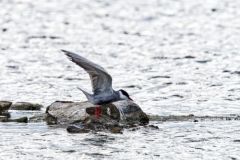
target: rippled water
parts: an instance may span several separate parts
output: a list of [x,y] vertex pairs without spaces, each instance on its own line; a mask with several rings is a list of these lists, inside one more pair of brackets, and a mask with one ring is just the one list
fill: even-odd
[[195,124],[191,122],[178,123],[168,122],[170,123],[156,124],[161,129],[157,130],[147,128],[143,128],[136,131],[124,131],[123,135],[102,133],[92,134],[69,134],[63,129],[52,128],[42,124],[36,124],[18,125],[17,128],[15,124],[1,124],[0,133],[1,131],[1,150],[0,154],[1,158],[22,159],[90,159],[177,159],[181,160],[190,159],[239,159],[240,144],[239,133],[240,122],[229,122],[217,122],[199,123]]
[[[0,90],[0,100],[39,102],[46,106],[56,100],[68,100],[81,101],[86,99],[77,88],[78,86],[91,90],[89,79],[86,73],[67,59],[59,50],[64,49],[75,51],[101,65],[113,76],[113,86],[117,89],[123,88],[127,90],[147,114],[176,115],[184,114],[207,115],[239,114],[240,88],[240,58],[239,54],[240,28],[239,18],[240,14],[240,2],[231,0],[194,1],[188,0],[152,0],[144,1],[124,0],[120,1],[100,0],[91,1],[87,0],[76,1],[66,0],[39,1],[21,0],[10,1],[0,0]],[[63,159],[67,158],[72,159],[110,159],[114,158],[123,159],[188,159],[239,159],[238,121],[222,121],[220,122],[201,122],[197,123],[187,122],[178,123],[168,122],[164,123],[150,122],[160,127],[160,131],[146,128],[135,131],[126,131],[121,135],[116,135],[104,133],[75,135],[69,134],[64,129],[48,127],[44,124],[20,124],[8,123],[0,124],[0,159]]]

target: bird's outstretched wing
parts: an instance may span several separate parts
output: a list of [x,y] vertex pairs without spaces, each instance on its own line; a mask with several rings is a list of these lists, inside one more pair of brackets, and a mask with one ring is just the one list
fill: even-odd
[[103,67],[100,66],[75,53],[64,50],[62,50],[68,57],[71,61],[75,63],[84,69],[89,75],[91,80],[92,88],[94,95],[97,95],[103,92],[106,94],[111,93],[113,92],[112,85],[112,78]]

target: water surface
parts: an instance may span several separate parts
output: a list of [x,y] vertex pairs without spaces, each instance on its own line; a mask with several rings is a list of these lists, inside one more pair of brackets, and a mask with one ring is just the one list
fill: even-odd
[[[239,114],[240,88],[239,78],[240,74],[240,45],[236,42],[240,42],[240,24],[238,18],[240,14],[240,2],[231,0],[216,1],[164,0],[153,0],[143,1],[123,0],[109,1],[95,0],[91,1],[85,0],[78,1],[68,0],[37,1],[23,0],[10,1],[0,0],[0,78],[0,100],[40,102],[46,107],[55,100],[65,100],[82,101],[86,99],[76,87],[82,87],[90,91],[91,87],[88,76],[84,71],[68,60],[59,50],[63,49],[75,51],[101,65],[113,76],[113,86],[117,89],[123,88],[129,92],[132,97],[142,108],[147,114],[170,115],[184,115],[188,114],[205,115]],[[163,123],[151,122],[158,126],[160,130],[145,128],[134,131],[126,131],[121,135],[104,133],[75,135],[69,134],[62,128],[54,128],[41,124],[26,124],[0,123],[0,159],[63,159],[67,158],[72,159],[134,159],[239,159],[239,140],[237,136],[239,125],[238,121],[194,122],[169,122]]]

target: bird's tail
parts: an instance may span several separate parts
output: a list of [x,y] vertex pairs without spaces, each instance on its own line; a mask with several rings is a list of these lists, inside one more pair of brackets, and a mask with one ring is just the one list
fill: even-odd
[[82,91],[87,98],[90,103],[91,101],[92,103],[93,99],[92,95],[82,89],[78,87],[78,89]]

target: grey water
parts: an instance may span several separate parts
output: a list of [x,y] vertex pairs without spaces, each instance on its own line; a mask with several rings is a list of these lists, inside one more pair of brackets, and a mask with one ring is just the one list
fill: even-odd
[[[80,87],[91,91],[89,77],[83,70],[68,60],[59,50],[63,49],[74,51],[104,67],[113,76],[113,87],[117,89],[125,89],[147,114],[160,115],[185,115],[192,114],[202,116],[208,115],[213,116],[228,114],[240,114],[239,104],[240,100],[240,44],[240,20],[240,2],[232,0],[204,0],[200,1],[182,0],[137,0],[114,0],[82,0],[78,1],[68,0],[43,0],[39,1],[21,0],[0,0],[0,100],[36,102],[42,104],[46,107],[56,100],[84,101],[85,97],[76,87]],[[135,131],[126,130],[121,134],[112,134],[103,132],[80,134],[68,134],[64,128],[58,128],[40,123],[19,124],[15,123],[0,123],[0,159],[70,159],[170,159],[184,160],[189,159],[228,159],[233,160],[240,159],[239,121],[207,121],[195,123],[191,122],[161,122],[153,121],[149,123],[158,126],[160,130],[143,127]]]

